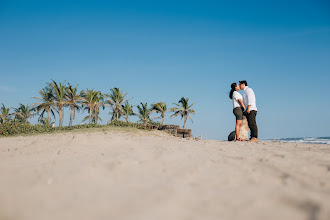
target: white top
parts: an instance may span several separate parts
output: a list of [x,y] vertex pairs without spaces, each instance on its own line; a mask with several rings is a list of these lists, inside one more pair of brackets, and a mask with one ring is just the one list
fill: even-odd
[[233,108],[240,107],[242,107],[238,101],[239,99],[243,100],[243,98],[241,94],[239,92],[235,91],[234,90],[232,98],[233,102]]
[[244,89],[243,94],[243,99],[244,97],[243,101],[246,108],[248,108],[248,105],[251,105],[250,109],[251,111],[253,110],[257,111],[256,100],[254,92],[250,87],[246,86]]

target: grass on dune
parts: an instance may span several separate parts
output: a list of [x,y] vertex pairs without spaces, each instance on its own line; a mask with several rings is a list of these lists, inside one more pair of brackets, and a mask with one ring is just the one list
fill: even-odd
[[[27,125],[18,125],[16,133],[7,133],[5,136],[3,131],[1,136],[0,134],[0,138],[8,137],[29,136],[33,136],[45,134],[54,134],[69,133],[73,133],[88,132],[86,133],[103,132],[107,133],[110,132],[119,132],[133,134],[154,135],[156,130],[143,129],[140,127],[135,127],[134,124],[120,124],[118,127],[118,124],[113,125],[95,125],[95,127],[89,127],[88,125],[68,127],[63,127],[59,128],[59,127],[52,128],[45,126],[38,127],[35,125],[30,125],[30,127],[24,127]],[[171,135],[164,131],[162,134]]]

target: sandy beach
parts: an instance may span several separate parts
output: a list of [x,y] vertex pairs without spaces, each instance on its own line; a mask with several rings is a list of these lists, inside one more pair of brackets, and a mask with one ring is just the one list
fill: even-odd
[[128,132],[109,130],[95,132],[74,132],[21,137],[0,138],[0,220],[92,219],[117,220],[125,219],[150,220],[251,219],[304,219],[309,220],[330,219],[330,145],[321,145],[261,142],[257,143],[192,140],[180,139],[158,131],[142,131]]

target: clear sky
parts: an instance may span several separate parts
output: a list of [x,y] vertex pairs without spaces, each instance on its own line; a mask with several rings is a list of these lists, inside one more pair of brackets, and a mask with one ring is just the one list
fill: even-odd
[[[59,0],[39,1],[0,0],[0,103],[4,103],[7,107],[18,107],[18,103],[30,104],[34,102],[32,97],[52,79],[61,82],[65,81],[75,85],[79,84],[79,89],[94,88],[108,94],[110,87],[119,87],[133,97],[131,102],[135,105],[144,102],[166,101],[168,105],[179,100],[182,96],[189,97],[191,102],[197,102],[194,107],[196,113],[193,117],[194,123],[188,122],[187,127],[193,129],[193,135],[198,136],[202,133],[204,138],[213,139],[226,139],[229,133],[234,130],[235,120],[232,110],[232,103],[228,96],[231,83],[246,79],[256,95],[258,110],[257,120],[260,138],[323,136],[330,136],[330,103],[329,99],[330,67],[330,2],[325,0],[255,1],[182,1],[178,0],[154,1],[110,1],[63,1]],[[104,123],[110,119],[109,108],[101,113]],[[181,119],[167,119],[166,123],[183,125]],[[78,115],[75,122],[80,123],[86,112]],[[65,113],[64,125],[68,123],[69,114]]]

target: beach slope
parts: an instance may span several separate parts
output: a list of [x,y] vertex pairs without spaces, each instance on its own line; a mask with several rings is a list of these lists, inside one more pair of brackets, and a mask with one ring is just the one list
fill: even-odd
[[139,131],[132,133],[117,131],[101,131],[97,132],[79,132],[39,135],[35,136],[0,138],[0,220],[107,219],[161,220],[240,219],[304,219],[309,220],[330,219],[330,145],[317,145],[263,142],[257,143],[190,140],[176,138],[157,131]]

